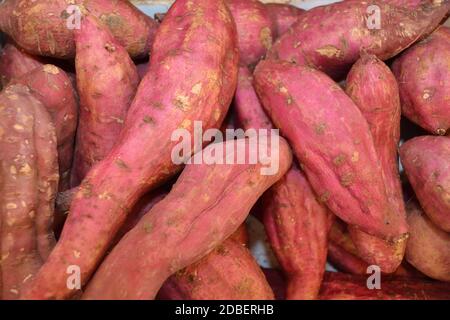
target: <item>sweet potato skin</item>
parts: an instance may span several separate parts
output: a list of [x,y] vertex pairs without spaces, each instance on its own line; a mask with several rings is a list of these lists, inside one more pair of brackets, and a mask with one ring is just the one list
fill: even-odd
[[[141,83],[128,114],[120,138],[110,154],[93,168],[85,179],[71,207],[70,213],[58,244],[47,262],[42,268],[28,292],[24,294],[23,298],[66,298],[75,293],[67,288],[65,271],[68,265],[76,264],[81,267],[83,285],[87,282],[130,210],[141,196],[157,186],[180,169],[174,164],[171,157],[172,149],[179,143],[170,141],[174,129],[185,128],[192,136],[194,120],[203,122],[203,129],[219,128],[231,102],[237,82],[238,54],[236,29],[230,14],[223,1],[178,0],[172,7],[158,30],[153,47],[149,71]],[[81,258],[73,257],[73,251],[81,252]],[[185,16],[181,21],[177,16]]]
[[[375,149],[381,163],[381,168],[389,202],[395,214],[399,216],[398,223],[407,231],[406,215],[398,165],[398,148],[400,140],[400,124],[401,112],[398,86],[395,77],[387,66],[375,56],[363,53],[360,59],[355,63],[347,77],[347,86],[346,91],[361,111],[369,126],[374,141]],[[371,265],[378,265],[384,273],[393,273],[402,262],[406,246],[407,236],[395,242],[389,242],[367,234],[350,225],[349,231],[353,241],[359,251],[359,256]]]
[[[300,300],[317,298],[326,264],[328,223],[329,214],[327,209],[317,201],[304,175],[297,167],[293,166],[284,177],[268,190],[261,199],[261,206],[262,218],[270,244],[283,268],[287,281],[287,299],[296,299]],[[244,129],[273,129],[273,125],[264,110],[253,87],[253,78],[247,67],[240,67],[238,85],[235,96],[234,107],[238,121]]]
[[[359,53],[363,49],[383,60],[393,57],[422,37],[433,31],[447,14],[450,7],[449,1],[436,2],[425,0],[423,5],[413,9],[393,6],[386,1],[373,1],[369,3],[365,1],[354,0],[335,3],[325,6],[313,8],[302,15],[289,31],[282,35],[274,44],[268,55],[271,59],[278,59],[295,62],[304,65],[311,65],[316,67],[337,80],[342,78],[359,57]],[[366,19],[369,15],[368,9],[370,5],[376,5],[380,10],[382,27],[369,29]],[[320,37],[319,34],[326,34],[326,37]]]
[[[279,146],[269,145],[279,157],[279,169],[274,175],[260,175],[261,164],[198,164],[188,164],[169,194],[141,219],[138,225],[125,236],[103,262],[89,284],[83,296],[84,299],[153,299],[163,283],[170,275],[202,258],[226,239],[243,223],[251,208],[262,193],[285,174],[291,165],[292,157],[289,146],[284,139],[280,138]],[[248,156],[251,144],[248,139],[229,140],[216,146],[210,144],[203,153],[209,154],[213,148],[221,148],[226,158],[235,157],[239,143],[244,145]],[[193,189],[192,181],[203,181]],[[114,278],[117,271],[122,275],[120,279]],[[238,188],[240,191],[238,200],[235,192]],[[235,204],[231,209],[229,203]]]
[[171,300],[273,300],[274,296],[273,292],[266,279],[262,271],[247,248],[233,239],[229,239],[216,248],[208,255],[196,263],[178,272],[167,280],[158,295],[158,299]]
[[406,260],[417,269],[426,275],[434,279],[450,282],[450,234],[443,231],[433,224],[420,207],[415,201],[410,201],[407,206],[408,214],[408,222],[410,226],[411,236],[406,249]]
[[400,150],[401,160],[407,176],[424,211],[435,225],[445,231],[450,233],[450,139],[446,137],[422,136],[408,141],[401,146]]
[[325,276],[320,298],[324,300],[448,300],[450,293],[450,287],[448,284],[432,281],[417,279],[409,279],[394,277],[382,278],[381,290],[368,290],[366,282],[368,276],[358,276],[332,272],[328,272]]
[[226,0],[226,3],[232,13],[237,29],[241,64],[247,65],[251,65],[256,63],[265,55],[267,50],[271,48],[274,37],[275,29],[267,9],[264,4],[263,4],[257,0]]
[[275,29],[274,40],[283,34],[294,24],[304,11],[304,10],[296,7],[292,5],[281,3],[267,3],[266,6],[267,7],[272,20],[275,25]]
[[348,232],[348,228],[345,223],[338,219],[335,219],[329,231],[328,252],[328,260],[337,268],[342,272],[354,274],[366,274],[368,265],[367,263],[359,257],[355,246]]
[[[335,219],[329,232],[328,253],[328,261],[332,263],[339,271],[357,275],[367,275],[367,270],[370,265],[359,257],[359,254],[352,240],[348,231],[348,227],[340,219]],[[405,261],[404,259],[401,265],[396,269],[394,273],[390,273],[389,276],[392,275],[404,277],[424,278],[425,276]]]
[[0,96],[0,156],[1,169],[0,176],[0,186],[1,254],[2,258],[1,267],[2,299],[18,299],[23,287],[29,283],[47,257],[55,242],[52,228],[54,201],[57,190],[58,178],[58,171],[55,130],[48,113],[45,108],[29,91],[27,87],[19,85],[10,85],[4,89]]
[[399,84],[402,103],[402,112],[408,119],[430,132],[437,135],[445,135],[450,127],[450,103],[448,97],[448,93],[450,89],[450,73],[448,70],[448,62],[450,58],[450,28],[442,26],[426,39],[410,48],[397,59],[394,61],[393,69],[398,80]]
[[128,110],[135,95],[139,82],[139,77],[135,65],[124,48],[119,44],[105,25],[98,19],[91,15],[86,15],[81,22],[81,30],[75,30],[76,56],[75,63],[76,67],[77,87],[80,99],[80,119],[78,128],[75,155],[71,183],[72,187],[78,186],[89,170],[98,162],[106,157],[116,142],[123,127]]
[[32,71],[22,76],[11,81],[12,84],[21,84],[27,86],[32,94],[45,106],[51,117],[56,129],[60,181],[59,182],[59,191],[63,191],[69,189],[70,173],[72,167],[74,143],[78,120],[78,103],[75,90],[69,77],[63,70],[53,65],[47,64],[39,66]]
[[336,83],[319,71],[311,68],[280,61],[267,60],[260,63],[254,71],[256,90],[267,113],[281,133],[290,143],[298,160],[319,200],[327,205],[329,209],[349,224],[357,226],[363,231],[381,238],[394,240],[403,237],[406,231],[397,221],[398,217],[390,207],[382,177],[381,167],[367,123],[358,108]]
[[72,21],[73,12],[68,12],[70,5],[77,5],[81,14],[89,12],[105,23],[121,45],[125,47],[132,57],[144,56],[148,54],[158,25],[155,21],[141,12],[126,0],[118,0],[114,1],[106,0],[89,1],[79,0],[70,1],[60,0],[49,1],[43,0],[27,0],[23,1],[15,0],[5,0],[0,6],[0,29],[7,34],[26,51],[36,55],[48,56],[58,58],[69,59],[75,56],[74,30],[73,26],[68,27],[68,23]]
[[10,81],[12,79],[20,77],[38,67],[42,66],[42,62],[38,58],[31,56],[15,45],[11,43],[7,43],[2,49],[0,53],[0,84],[6,86]]
[[282,267],[287,279],[287,287],[286,298],[292,300],[317,299],[326,263],[327,251],[327,236],[329,225],[329,213],[326,207],[318,202],[308,182],[301,171],[297,168],[293,167],[286,175],[264,194],[263,202],[264,214],[264,225],[272,247]]

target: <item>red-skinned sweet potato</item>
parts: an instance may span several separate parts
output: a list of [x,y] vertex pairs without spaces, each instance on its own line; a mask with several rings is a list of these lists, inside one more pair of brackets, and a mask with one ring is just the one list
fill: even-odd
[[0,84],[5,86],[9,83],[11,79],[20,77],[38,67],[42,66],[43,63],[37,58],[30,55],[25,52],[12,43],[7,43],[2,49],[0,53]]
[[11,81],[11,83],[18,83],[27,86],[32,94],[44,105],[49,113],[56,128],[56,132],[58,149],[59,175],[60,175],[59,190],[62,191],[69,189],[70,173],[72,167],[74,143],[78,120],[78,104],[75,90],[69,77],[63,70],[53,65],[45,64],[22,76]]
[[72,187],[78,186],[91,168],[106,157],[118,139],[124,123],[129,108],[134,97],[139,83],[139,79],[136,67],[126,51],[114,38],[110,31],[94,16],[86,15],[81,22],[81,28],[75,31],[76,55],[76,67],[77,87],[80,99],[80,119],[78,128],[74,162],[71,183]]
[[257,63],[265,55],[267,50],[271,48],[274,36],[275,29],[268,11],[264,4],[263,4],[257,0],[227,0],[225,1],[233,16],[237,28],[239,44],[240,58],[241,64],[250,65]]
[[[66,298],[75,293],[66,287],[67,267],[74,264],[80,266],[82,284],[86,283],[102,258],[116,233],[124,222],[130,210],[139,198],[178,171],[180,167],[172,162],[172,149],[180,143],[170,140],[175,130],[185,128],[192,136],[194,121],[202,121],[204,130],[211,128],[219,128],[231,102],[236,87],[238,58],[237,36],[232,17],[223,1],[178,0],[171,8],[159,28],[153,47],[149,71],[141,83],[128,115],[120,137],[110,154],[93,168],[83,182],[81,188],[72,204],[69,216],[59,241],[46,264],[42,267],[25,298]],[[74,251],[82,254],[74,256]]]
[[448,96],[450,89],[450,73],[448,65],[450,58],[450,28],[446,27],[441,27],[432,34],[426,39],[410,48],[400,57],[394,61],[393,69],[398,80],[402,103],[402,112],[408,119],[434,134],[441,135],[445,135],[450,128],[450,102]]
[[158,299],[169,300],[270,300],[274,299],[274,294],[265,277],[262,271],[247,248],[233,239],[229,239],[216,248],[208,255],[196,263],[178,272],[167,280],[158,295]]
[[367,276],[358,276],[332,272],[329,272],[325,275],[320,298],[324,300],[448,300],[450,293],[450,285],[434,281],[430,281],[419,279],[406,279],[402,277],[381,277],[381,290],[375,289],[371,290],[367,288]]
[[[407,229],[406,215],[398,165],[398,148],[400,140],[400,124],[401,112],[398,86],[395,77],[387,66],[375,56],[363,53],[360,59],[355,63],[347,77],[347,87],[346,91],[361,111],[369,125],[377,154],[381,163],[383,177],[389,201],[393,211],[399,217],[398,221],[406,231]],[[352,226],[349,226],[349,232],[361,258],[371,265],[378,265],[384,273],[393,273],[399,266],[403,259],[406,246],[407,236],[392,243],[367,234]]]
[[[369,264],[360,258],[355,246],[352,241],[346,225],[340,219],[335,219],[329,233],[328,252],[328,261],[332,263],[339,271],[352,274],[366,275],[368,270]],[[396,269],[393,275],[407,277],[426,277],[421,273],[415,269],[404,260],[403,260],[401,265]]]
[[329,232],[328,251],[328,260],[340,271],[353,274],[366,274],[367,270],[368,264],[359,257],[356,248],[351,239],[348,233],[348,229],[344,222],[338,219],[335,219]]
[[279,3],[270,3],[266,4],[266,8],[267,7],[272,20],[275,25],[274,39],[277,38],[283,34],[294,24],[304,11],[301,9],[289,4]]
[[407,230],[399,221],[399,217],[390,206],[382,176],[381,167],[367,122],[353,102],[338,85],[320,71],[307,67],[281,61],[267,60],[259,63],[254,73],[256,90],[267,113],[281,132],[289,141],[298,160],[319,200],[327,205],[329,209],[349,224],[357,226],[363,231],[383,239],[395,241],[404,237]]
[[[272,144],[271,136],[267,145],[272,155],[278,155],[280,168],[272,175],[261,175],[262,163],[252,164],[188,164],[169,194],[141,219],[138,225],[124,237],[103,262],[90,282],[83,296],[84,299],[153,299],[165,280],[172,274],[199,260],[230,236],[243,223],[251,208],[264,191],[283,176],[291,166],[292,158],[289,147],[285,140],[280,138],[279,145]],[[212,150],[223,152],[224,159],[234,159],[238,152],[245,152],[246,158],[265,143],[260,140],[256,146],[247,139],[239,139],[211,145],[204,150],[203,154],[211,154]],[[202,152],[194,155],[193,163],[202,158]],[[195,188],[191,188],[193,181],[202,181]],[[237,202],[235,190],[240,190]],[[115,274],[121,274],[120,280],[116,278]],[[167,15],[164,21],[169,20]]]
[[408,222],[410,226],[410,231],[411,235],[407,245],[406,254],[407,261],[417,269],[426,275],[434,279],[450,282],[450,234],[443,231],[431,222],[429,218],[424,213],[418,204],[414,201],[410,201],[407,206],[408,216]]
[[[263,221],[271,246],[281,265],[287,279],[287,299],[295,299],[300,300],[317,298],[326,264],[327,248],[328,219],[329,215],[327,208],[318,202],[302,172],[294,165],[286,175],[266,192],[262,198],[261,208],[263,217]],[[237,117],[244,129],[273,129],[272,123],[265,113],[258,99],[252,83],[253,79],[247,67],[240,67],[238,85],[235,96],[234,105]]]
[[376,0],[369,2],[361,0],[351,0],[314,8],[304,13],[292,27],[289,31],[282,35],[274,44],[268,55],[271,59],[279,59],[298,63],[298,64],[315,66],[335,79],[341,79],[359,57],[360,51],[364,49],[369,53],[377,55],[380,59],[385,60],[395,56],[418,40],[431,33],[446,16],[450,8],[450,4],[448,0],[441,1],[425,0],[416,8],[396,7],[385,1]]
[[408,141],[401,146],[400,150],[401,160],[407,176],[424,211],[435,225],[445,231],[450,233],[450,139],[445,137],[421,136]]
[[[124,46],[132,57],[144,56],[149,53],[158,24],[136,8],[127,0],[118,0],[114,1],[106,0],[87,1],[81,0],[68,1],[64,0],[55,0],[51,1],[41,0],[4,0],[0,5],[0,29],[11,37],[21,47],[33,54],[67,59],[75,57],[74,29],[79,27],[77,17],[88,12],[100,19],[106,24],[119,43]],[[75,6],[79,9],[74,10]]]
[[0,180],[1,252],[1,267],[2,299],[17,299],[25,285],[29,283],[49,254],[55,243],[52,227],[53,220],[54,200],[57,192],[58,176],[58,170],[55,129],[45,108],[29,91],[27,87],[19,85],[9,85],[0,95],[0,161],[1,165]]
[[327,236],[329,225],[329,213],[326,207],[318,202],[308,182],[301,171],[294,167],[265,194],[263,199],[264,217],[264,225],[271,245],[284,271],[287,281],[287,287],[286,298],[292,300],[316,299],[319,291],[325,269],[327,253]]

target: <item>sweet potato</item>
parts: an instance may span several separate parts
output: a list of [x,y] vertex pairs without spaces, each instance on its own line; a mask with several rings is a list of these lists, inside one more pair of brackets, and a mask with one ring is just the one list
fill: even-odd
[[383,60],[391,58],[433,31],[449,12],[450,4],[448,0],[441,1],[423,0],[421,5],[416,8],[396,7],[385,1],[376,0],[369,2],[361,0],[354,0],[335,3],[328,5],[314,8],[304,13],[290,29],[277,40],[268,54],[270,58],[295,62],[299,64],[315,66],[337,80],[342,78],[359,56],[361,50],[365,50],[369,53],[374,54]]
[[[195,121],[202,121],[204,130],[211,128],[219,128],[231,102],[236,87],[238,58],[237,36],[232,17],[223,1],[178,0],[171,8],[158,30],[153,47],[149,71],[141,83],[126,119],[121,135],[111,153],[91,170],[83,182],[71,207],[70,214],[58,243],[47,262],[41,269],[25,298],[66,298],[75,293],[66,287],[67,267],[74,264],[80,266],[82,283],[86,283],[105,253],[116,233],[124,222],[130,210],[139,198],[178,171],[181,167],[173,163],[172,151],[180,143],[170,140],[174,131],[183,127],[192,135]],[[75,257],[73,252],[80,252]]]
[[393,277],[381,278],[381,290],[375,289],[371,290],[367,288],[367,276],[358,276],[332,272],[328,272],[325,276],[320,298],[324,300],[448,300],[450,296],[450,285],[434,281],[421,280],[417,279],[409,279]]
[[259,63],[254,73],[256,90],[267,113],[281,132],[289,141],[316,195],[332,211],[348,224],[358,226],[362,231],[387,240],[396,241],[403,238],[407,230],[398,222],[399,216],[391,209],[382,177],[381,167],[367,122],[351,99],[343,92],[341,88],[323,73],[311,68],[282,61],[266,60]]
[[393,69],[398,80],[400,90],[403,114],[409,119],[423,128],[434,134],[441,135],[445,135],[450,126],[450,102],[448,97],[448,93],[450,89],[450,71],[448,67],[448,62],[450,58],[450,28],[446,27],[441,27],[426,39],[407,50],[403,55],[394,61]]
[[227,0],[225,1],[231,12],[237,27],[238,37],[239,42],[240,60],[241,64],[247,65],[251,65],[256,63],[265,55],[267,50],[271,48],[274,36],[275,29],[271,19],[267,7],[257,0]]
[[410,230],[411,236],[408,242],[406,252],[406,258],[409,263],[426,275],[434,279],[450,282],[450,234],[443,231],[431,222],[429,218],[424,213],[418,204],[414,201],[410,201],[407,206],[408,214],[408,222],[410,226]]
[[[400,124],[401,112],[398,86],[395,77],[387,66],[375,56],[363,53],[360,59],[355,63],[347,77],[347,87],[346,91],[361,111],[369,125],[377,154],[381,163],[383,178],[388,198],[394,214],[398,215],[398,222],[407,231],[406,215],[398,165],[398,148],[400,140]],[[360,257],[371,265],[378,265],[384,273],[393,273],[402,262],[406,246],[407,236],[396,242],[389,242],[370,235],[350,226],[349,230],[353,241],[358,250]]]
[[111,150],[120,135],[128,110],[136,92],[139,82],[139,78],[136,67],[126,51],[114,38],[110,31],[94,16],[86,15],[81,22],[81,28],[75,31],[76,55],[76,67],[77,87],[80,99],[80,119],[78,128],[74,162],[71,181],[72,187],[78,186],[89,170],[98,162],[104,159]]
[[48,113],[40,102],[34,98],[27,87],[19,85],[10,85],[0,95],[0,159],[1,167],[0,178],[1,254],[1,267],[2,299],[17,299],[23,287],[29,283],[47,257],[55,242],[52,230],[54,199],[57,191],[58,173],[55,129]]
[[274,294],[265,277],[262,271],[248,250],[244,246],[232,239],[228,239],[216,248],[208,255],[196,263],[178,272],[167,280],[158,295],[158,299],[173,300],[270,300],[274,299]]
[[[230,236],[244,221],[253,205],[263,192],[284,175],[291,165],[292,157],[289,147],[285,140],[280,138],[279,146],[268,144],[272,155],[279,155],[279,169],[272,175],[264,175],[260,174],[261,164],[188,164],[169,194],[141,219],[138,225],[125,236],[103,262],[90,282],[83,296],[84,299],[152,299],[165,281],[170,275],[199,260]],[[239,139],[211,145],[204,150],[203,154],[209,154],[214,150],[223,154],[225,159],[234,159],[241,148],[245,147],[246,160],[255,146],[247,139]],[[195,188],[191,188],[194,181],[201,181]],[[202,152],[193,156],[202,158]],[[263,147],[263,141],[257,144]],[[234,190],[239,190],[239,194],[235,194]],[[115,276],[121,274],[120,279]],[[164,21],[169,20],[167,15]],[[191,163],[196,163],[195,158]]]
[[421,136],[408,141],[401,146],[400,150],[401,160],[407,176],[424,211],[435,225],[445,231],[450,233],[450,139],[445,137]]
[[44,0],[4,0],[0,5],[0,30],[6,33],[21,47],[32,54],[66,59],[73,58],[75,54],[74,29],[79,28],[79,21],[78,17],[88,12],[100,19],[106,24],[116,39],[129,53],[133,57],[145,56],[149,53],[158,24],[136,8],[128,0],[98,0],[94,1],[76,0],[71,1],[61,0],[48,1]]
[[246,223],[245,223],[241,225],[236,232],[232,234],[229,239],[233,240],[238,243],[245,247],[249,245],[249,236]]
[[[318,202],[302,172],[294,165],[286,175],[266,192],[262,199],[261,207],[263,214],[263,221],[271,246],[281,265],[287,279],[287,299],[316,299],[325,269],[327,252],[328,210]],[[252,84],[252,77],[247,67],[240,67],[238,85],[235,96],[234,107],[239,121],[245,129],[272,129],[272,123],[265,113],[259,101]]]
[[264,195],[263,201],[264,215],[264,225],[272,247],[284,271],[287,281],[287,299],[305,300],[317,298],[326,264],[327,250],[327,237],[329,221],[329,214],[327,208],[317,201],[315,196],[302,172],[294,167]]
[[[339,271],[352,274],[366,275],[369,264],[360,258],[355,246],[352,241],[346,225],[340,219],[335,219],[329,233],[328,252],[328,261],[332,263]],[[400,266],[392,274],[396,276],[409,277],[416,277],[424,278],[425,276],[405,261],[404,259]]]
[[274,40],[283,34],[294,24],[304,11],[304,10],[289,4],[279,3],[269,3],[265,5],[268,9],[268,10],[275,27]]
[[368,264],[359,257],[355,246],[350,237],[346,224],[339,219],[335,219],[329,232],[328,251],[328,260],[340,271],[353,274],[366,274],[367,270]]
[[63,70],[53,65],[45,64],[22,76],[11,81],[11,83],[16,83],[26,85],[30,91],[46,108],[49,113],[56,128],[60,182],[59,183],[59,190],[62,191],[69,189],[70,173],[72,167],[75,133],[77,128],[78,118],[78,105],[75,90],[69,77]]
[[11,43],[7,43],[1,51],[0,54],[0,84],[5,86],[9,83],[11,79],[20,77],[38,67],[42,66],[43,63],[37,58],[28,54],[19,48],[15,45]]

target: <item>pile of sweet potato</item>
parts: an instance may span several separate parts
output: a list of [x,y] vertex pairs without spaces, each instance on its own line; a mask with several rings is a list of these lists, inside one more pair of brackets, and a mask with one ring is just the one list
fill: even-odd
[[[266,4],[257,0],[176,0],[160,23],[145,15],[126,0],[77,1],[9,0],[0,1],[0,30],[5,36],[0,56],[0,299],[314,299],[450,299],[450,29],[441,25],[450,13],[450,0],[375,1],[348,0],[305,11],[286,4]],[[279,263],[278,270],[262,269],[249,246],[246,221],[249,214],[255,215],[264,226],[269,245]],[[267,159],[276,160],[276,170],[267,175]],[[326,272],[327,261],[337,272]]]

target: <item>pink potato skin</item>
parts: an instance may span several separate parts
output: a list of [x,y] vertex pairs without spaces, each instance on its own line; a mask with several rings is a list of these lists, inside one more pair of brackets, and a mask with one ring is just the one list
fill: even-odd
[[0,228],[1,260],[0,277],[1,288],[0,297],[7,300],[18,299],[24,287],[28,285],[48,256],[56,242],[52,230],[54,202],[57,190],[58,180],[58,170],[55,129],[53,125],[49,114],[39,100],[35,99],[27,87],[20,85],[8,85],[0,95],[0,159]]
[[450,87],[450,71],[449,67],[450,53],[450,28],[443,26],[437,30],[426,39],[410,48],[394,62],[393,69],[399,83],[403,114],[410,120],[433,134],[440,135],[445,135],[450,128],[450,99],[449,95]]
[[435,225],[445,231],[450,233],[450,139],[446,137],[422,136],[408,141],[401,146],[400,151],[401,160],[408,179],[411,184],[420,203],[426,214]]
[[[448,13],[450,6],[449,0],[434,2],[430,0],[424,0],[421,6],[416,8],[398,7],[393,6],[385,1],[376,0],[369,3],[361,0],[351,0],[314,8],[302,14],[295,24],[275,42],[268,54],[270,59],[279,59],[316,67],[336,80],[342,79],[355,61],[357,61],[362,50],[374,55],[383,60],[391,58],[433,31]],[[380,10],[381,29],[374,27],[369,29],[366,19],[369,15],[369,5],[376,5]]]
[[178,272],[167,280],[161,289],[158,294],[158,299],[165,300],[273,300],[274,296],[273,292],[266,279],[261,269],[247,248],[238,242],[232,239],[227,239],[224,243],[220,245],[205,257],[196,263]]
[[426,216],[418,204],[414,201],[410,201],[407,206],[408,214],[408,222],[410,226],[411,236],[406,249],[406,260],[417,269],[426,275],[434,279],[442,281],[450,282],[450,235],[439,228]]
[[222,1],[178,0],[171,8],[158,30],[153,47],[149,71],[140,84],[135,98],[131,106],[121,134],[114,148],[106,158],[93,167],[83,182],[71,206],[70,213],[58,243],[47,262],[43,266],[29,290],[23,295],[23,299],[68,298],[76,293],[66,287],[66,270],[68,266],[75,264],[80,266],[82,283],[86,284],[95,269],[100,262],[114,237],[124,222],[130,210],[141,196],[153,189],[179,171],[180,167],[172,162],[172,151],[180,142],[170,140],[175,129],[185,128],[192,136],[194,121],[202,121],[204,131],[210,128],[219,128],[229,108],[237,84],[238,56],[237,35],[231,15]]
[[286,32],[297,20],[305,11],[301,9],[289,4],[277,3],[267,3],[266,6],[268,9],[270,15],[275,26],[275,31],[274,38],[277,38]]
[[240,57],[240,63],[244,65],[252,65],[258,62],[266,53],[271,47],[273,42],[275,29],[268,11],[264,4],[263,4],[257,0],[226,0],[225,2],[229,8],[232,14],[237,27]]
[[[297,167],[293,166],[284,177],[268,190],[262,198],[261,208],[263,221],[269,241],[282,267],[287,279],[287,287],[286,298],[292,300],[313,299],[317,298],[326,264],[329,211],[317,201],[304,175]],[[247,67],[240,67],[239,72],[238,86],[235,94],[234,107],[239,123],[246,129],[274,129],[271,121],[266,114],[253,87],[253,78]]]
[[0,51],[0,84],[5,86],[9,83],[11,79],[18,78],[40,66],[43,64],[38,58],[28,54],[19,48],[15,45],[11,43],[7,43]]
[[[274,154],[279,154],[279,169],[272,175],[262,175],[260,171],[262,167],[261,163],[251,164],[188,164],[169,194],[141,219],[137,226],[124,237],[103,262],[90,282],[82,299],[153,299],[166,279],[174,273],[200,260],[234,233],[244,221],[251,208],[264,191],[283,176],[291,166],[292,155],[286,141],[280,137],[279,146],[268,144]],[[244,153],[248,156],[255,146],[247,139],[239,139],[208,146],[203,154],[210,154],[212,150],[221,150],[227,159],[235,157],[241,145],[246,148]],[[202,153],[198,153],[194,157],[201,157]],[[195,188],[191,187],[193,183],[197,183]],[[121,274],[120,279],[115,276]],[[264,142],[259,142],[259,147]],[[234,191],[239,190],[239,195]]]
[[139,82],[139,77],[135,66],[127,52],[114,38],[110,31],[96,18],[90,15],[86,15],[81,22],[81,29],[75,31],[76,54],[75,63],[76,67],[77,87],[80,99],[80,119],[78,128],[74,162],[72,172],[71,187],[78,186],[91,168],[106,157],[118,139],[124,123],[128,110],[135,95]]
[[[355,63],[347,77],[347,87],[346,92],[358,107],[367,121],[374,141],[375,148],[381,164],[383,177],[389,201],[395,214],[399,216],[398,223],[407,231],[406,215],[398,165],[398,148],[400,140],[400,124],[401,112],[398,86],[395,77],[387,66],[375,56],[363,53],[360,59]],[[361,258],[365,260],[369,265],[378,265],[384,273],[392,273],[396,271],[403,259],[407,240],[407,236],[395,242],[389,242],[367,234],[349,225],[349,232]]]
[[382,282],[381,290],[371,290],[367,288],[367,275],[361,276],[332,272],[327,272],[325,275],[320,297],[323,300],[448,300],[450,293],[450,285],[440,282],[421,279],[409,279],[402,277],[386,277]]
[[63,191],[69,189],[70,177],[70,172],[72,168],[73,154],[75,136],[78,122],[78,103],[76,93],[69,76],[61,69],[53,65],[47,64],[39,66],[32,71],[18,78],[13,79],[11,83],[17,83],[27,86],[32,94],[44,105],[49,113],[56,128],[56,132],[58,151],[59,173],[60,177],[59,186],[59,191]]
[[149,52],[158,26],[157,22],[138,10],[129,0],[97,0],[93,1],[79,0],[68,1],[64,0],[4,0],[0,5],[0,30],[6,33],[21,47],[32,54],[65,59],[70,59],[75,57],[74,29],[76,29],[76,11],[71,11],[71,5],[77,5],[82,16],[88,12],[100,19],[106,24],[119,43],[124,46],[132,57],[145,57]]
[[395,241],[404,237],[407,230],[399,221],[399,217],[390,206],[383,179],[381,166],[367,122],[358,108],[339,86],[323,73],[311,68],[280,61],[266,60],[258,65],[254,73],[256,90],[267,113],[281,133],[290,143],[298,160],[319,200],[328,206],[331,211],[349,224],[357,226],[363,231],[383,239]]

